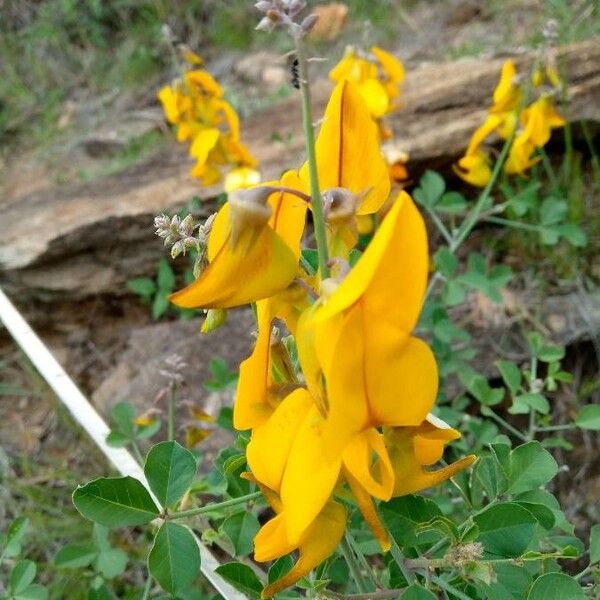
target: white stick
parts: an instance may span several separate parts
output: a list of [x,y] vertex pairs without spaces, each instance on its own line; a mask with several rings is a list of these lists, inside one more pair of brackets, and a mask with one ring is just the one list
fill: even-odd
[[[150,492],[149,487],[142,469],[135,459],[126,449],[109,447],[106,443],[106,436],[109,432],[108,426],[81,392],[44,344],[31,328],[0,288],[0,320],[60,400],[68,409],[74,418],[92,439],[116,469],[123,475],[129,475],[141,481]],[[220,565],[217,560],[201,541],[196,537],[201,556],[201,570],[217,591],[227,600],[246,600],[246,596],[237,591],[219,576],[214,570]]]

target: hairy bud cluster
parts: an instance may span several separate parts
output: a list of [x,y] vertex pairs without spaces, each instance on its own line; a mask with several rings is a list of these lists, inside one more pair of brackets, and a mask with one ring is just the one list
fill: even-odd
[[[164,242],[165,246],[171,246],[171,255],[173,259],[182,254],[186,255],[186,251],[195,250],[201,255],[204,253],[208,236],[214,215],[208,218],[203,225],[195,223],[193,216],[189,213],[183,220],[177,215],[170,217],[167,215],[163,214],[155,217],[154,222],[155,232]],[[197,228],[197,236],[195,232]]]
[[306,0],[260,0],[254,5],[264,16],[257,25],[256,30],[268,32],[272,32],[277,27],[282,27],[287,28],[290,34],[294,36],[302,36],[312,29],[319,16],[312,14],[308,16],[299,23],[295,22],[295,18],[305,9],[307,4]]
[[181,385],[185,379],[185,370],[187,369],[188,365],[180,355],[174,354],[165,359],[164,363],[166,368],[159,370],[159,374],[166,379],[170,385]]

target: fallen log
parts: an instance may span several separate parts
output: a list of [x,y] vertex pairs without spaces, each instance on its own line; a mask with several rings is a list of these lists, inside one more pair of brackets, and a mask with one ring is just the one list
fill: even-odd
[[[189,177],[189,162],[181,149],[174,149],[120,175],[65,189],[50,188],[20,197],[5,196],[0,202],[0,284],[14,297],[20,297],[23,301],[56,300],[76,301],[98,295],[119,296],[127,293],[125,282],[130,278],[153,274],[162,249],[152,232],[152,219],[155,214],[183,206],[194,196],[211,199],[220,191],[218,187],[202,188]],[[427,64],[409,69],[403,89],[403,109],[393,116],[391,124],[396,134],[396,145],[410,155],[409,169],[414,175],[425,166],[446,167],[463,151],[473,130],[482,121],[504,58],[490,59],[465,59],[453,62]],[[299,129],[300,118],[299,99],[295,94],[275,108],[255,116],[244,124],[244,136],[259,159],[265,178],[277,176],[283,169],[298,166],[303,154],[303,141]],[[572,124],[582,120],[600,122],[600,42],[599,38],[557,50],[557,62],[568,74],[568,104],[564,108],[565,115]],[[314,85],[316,114],[321,113],[331,87],[329,81],[321,80]],[[514,58],[523,73],[536,54],[528,52]],[[277,132],[284,141],[273,142],[270,135]]]

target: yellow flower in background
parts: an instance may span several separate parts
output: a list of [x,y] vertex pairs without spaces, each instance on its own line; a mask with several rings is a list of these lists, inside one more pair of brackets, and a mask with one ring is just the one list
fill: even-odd
[[[212,185],[220,181],[222,168],[229,166],[233,167],[228,183],[228,191],[250,186],[260,180],[259,172],[255,170],[256,160],[240,139],[239,119],[234,109],[223,97],[223,90],[213,76],[204,69],[194,68],[185,72],[181,79],[177,80],[170,86],[165,86],[159,91],[158,96],[168,121],[177,126],[177,139],[181,142],[190,141],[190,155],[197,161],[191,171],[192,176],[202,180],[203,185]],[[187,49],[183,58],[194,67],[202,63],[202,59]]]
[[396,57],[382,49],[375,46],[371,48],[372,57],[360,57],[354,48],[348,48],[344,57],[330,72],[330,79],[337,83],[345,80],[353,82],[366,103],[372,117],[377,120],[399,107],[392,102],[400,95],[400,86],[404,79],[405,74],[403,65]]
[[[523,94],[514,63],[508,59],[503,65],[499,82],[493,93],[493,103],[483,124],[474,132],[464,156],[460,158],[454,168],[455,173],[468,183],[482,188],[491,180],[492,171],[488,154],[481,146],[489,136],[495,133],[502,139],[509,139],[520,124],[512,141],[504,168],[504,173],[524,176],[527,170],[540,160],[535,155],[536,150],[542,147],[549,141],[552,129],[564,126],[565,121],[553,105],[551,96],[547,93],[543,93],[527,107],[522,110]],[[560,87],[560,81],[556,72],[551,66],[537,65],[532,75],[533,87],[540,87],[547,79],[553,87]]]

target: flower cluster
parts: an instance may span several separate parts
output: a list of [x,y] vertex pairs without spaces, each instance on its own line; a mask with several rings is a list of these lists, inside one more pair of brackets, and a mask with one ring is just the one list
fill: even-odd
[[[388,199],[391,187],[388,169],[380,151],[378,130],[358,85],[343,78],[332,93],[316,143],[318,177],[325,204],[331,275],[324,279],[300,261],[307,209],[308,165],[285,173],[280,181],[233,193],[212,222],[207,248],[208,264],[195,282],[170,297],[177,306],[224,309],[255,302],[259,333],[252,354],[242,363],[234,407],[234,427],[252,432],[247,448],[248,478],[256,482],[275,513],[255,537],[255,559],[267,562],[298,549],[299,558],[291,571],[265,588],[265,598],[296,582],[332,553],[346,529],[347,507],[339,498],[354,499],[384,551],[391,545],[373,500],[413,493],[443,481],[475,461],[472,455],[433,471],[428,469],[441,459],[445,445],[461,435],[431,414],[437,391],[438,376],[435,358],[426,342],[412,335],[424,298],[428,269],[427,235],[423,220],[410,196],[402,191],[392,202],[367,248],[351,269],[348,258],[357,241],[356,217],[377,213]],[[289,353],[290,339],[282,340],[283,326],[294,339],[301,372],[296,369]]]
[[224,182],[226,192],[256,184],[260,181],[260,173],[255,169],[257,162],[240,138],[239,118],[232,106],[224,99],[222,88],[209,72],[198,67],[202,60],[189,51],[185,57],[189,66],[180,78],[160,89],[158,96],[168,121],[177,126],[177,141],[190,143],[189,152],[196,162],[191,172],[192,176],[201,179],[203,185],[211,185],[221,180],[221,169],[226,166],[230,167]]
[[504,171],[508,174],[524,175],[526,170],[540,160],[535,155],[536,150],[543,147],[550,139],[552,129],[562,127],[565,122],[553,105],[553,96],[560,85],[560,80],[555,70],[550,66],[536,66],[531,81],[533,89],[539,92],[538,97],[530,105],[523,109],[524,91],[513,61],[507,60],[503,65],[499,82],[493,93],[493,103],[483,124],[474,132],[464,155],[455,166],[455,172],[464,180],[474,186],[484,187],[490,181],[492,174],[490,155],[481,145],[494,133],[504,140],[512,139],[507,159],[504,165]]

